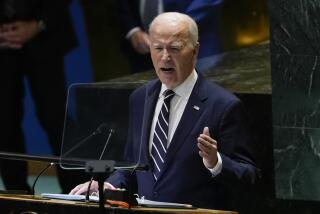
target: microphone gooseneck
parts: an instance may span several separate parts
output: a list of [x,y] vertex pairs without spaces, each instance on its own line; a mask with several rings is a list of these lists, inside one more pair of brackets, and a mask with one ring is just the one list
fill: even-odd
[[113,128],[110,128],[109,131],[108,137],[105,144],[103,149],[100,155],[99,160],[101,160],[104,154],[106,149],[111,137],[114,133],[115,132]]
[[35,186],[40,176],[48,169],[52,166],[56,164],[52,162],[50,163],[43,169],[42,170],[37,176],[34,181],[32,186],[30,194],[33,195],[35,195]]
[[[112,127],[111,129],[110,127],[109,132],[106,142],[102,151],[100,155],[99,160],[101,160],[104,154],[107,147],[107,145],[108,145],[112,135],[113,135],[115,131]],[[88,186],[86,194],[86,201],[89,201],[89,197],[91,185],[93,181],[93,177],[95,176],[92,176],[88,184]]]
[[65,157],[77,149],[82,145],[87,142],[93,137],[99,134],[103,133],[107,130],[108,126],[106,123],[103,123],[101,124],[97,127],[95,131],[94,131],[89,135],[85,137],[72,147],[68,150],[62,154],[60,155],[63,157]]

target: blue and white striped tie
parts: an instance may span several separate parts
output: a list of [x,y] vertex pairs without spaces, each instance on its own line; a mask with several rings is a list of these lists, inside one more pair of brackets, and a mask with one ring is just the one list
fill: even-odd
[[169,116],[170,108],[170,102],[173,97],[174,97],[175,93],[171,90],[166,90],[164,93],[164,102],[163,104],[160,112],[158,118],[155,128],[153,139],[151,152],[151,156],[153,163],[153,173],[155,180],[157,180],[162,168],[164,164],[167,151],[168,135]]

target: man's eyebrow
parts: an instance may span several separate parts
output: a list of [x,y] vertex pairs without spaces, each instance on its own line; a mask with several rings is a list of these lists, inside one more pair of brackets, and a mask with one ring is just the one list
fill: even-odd
[[178,42],[174,42],[170,44],[170,46],[175,47],[183,47],[184,45],[184,43],[180,41],[176,41]]
[[157,42],[152,43],[153,46],[161,46],[161,43]]
[[183,43],[172,43],[171,46],[183,46]]

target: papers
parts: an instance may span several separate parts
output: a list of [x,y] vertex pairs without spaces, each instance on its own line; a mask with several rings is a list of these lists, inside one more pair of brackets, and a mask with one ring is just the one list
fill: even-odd
[[[189,209],[193,209],[194,208],[192,205],[188,204],[173,203],[167,202],[153,201],[145,199],[142,197],[140,198],[136,198],[138,205],[146,207],[161,208],[170,208]],[[43,193],[40,195],[44,198],[57,199],[63,200],[78,201],[85,201],[85,196],[83,195],[78,195],[60,194]],[[97,196],[89,196],[89,201],[94,202],[99,202],[99,197]]]
[[[40,195],[44,198],[57,199],[65,200],[78,201],[85,201],[85,195],[77,195],[61,194],[55,194],[47,193],[43,193]],[[89,196],[89,201],[95,202],[99,202],[99,197],[97,196]]]
[[159,208],[179,208],[186,209],[195,208],[192,205],[188,204],[173,203],[167,202],[153,201],[145,199],[143,197],[141,198],[136,198],[137,201],[140,206],[150,207]]

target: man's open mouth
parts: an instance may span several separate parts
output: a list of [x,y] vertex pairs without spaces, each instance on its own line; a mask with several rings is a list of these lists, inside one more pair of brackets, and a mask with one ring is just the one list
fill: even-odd
[[163,67],[159,68],[162,70],[160,71],[167,72],[172,72],[176,69],[172,68],[168,68]]

